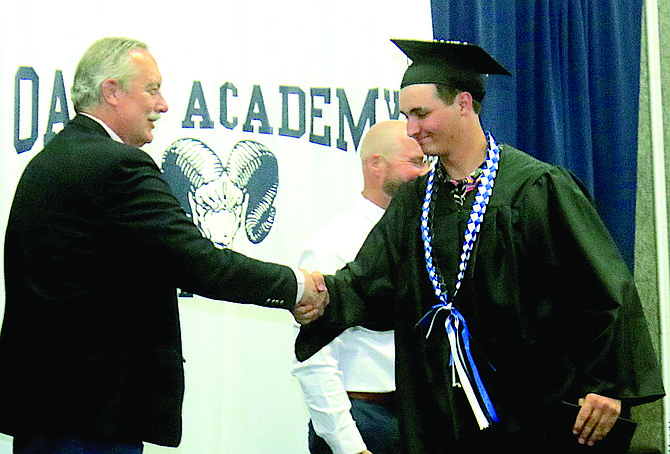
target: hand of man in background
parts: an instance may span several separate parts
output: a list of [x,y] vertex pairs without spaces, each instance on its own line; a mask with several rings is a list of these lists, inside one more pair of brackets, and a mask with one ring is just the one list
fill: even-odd
[[325,307],[329,302],[329,298],[323,275],[318,272],[309,273],[303,269],[301,270],[305,278],[305,288],[304,293],[301,299],[296,305],[292,312],[296,321],[302,325],[310,323],[323,314]]

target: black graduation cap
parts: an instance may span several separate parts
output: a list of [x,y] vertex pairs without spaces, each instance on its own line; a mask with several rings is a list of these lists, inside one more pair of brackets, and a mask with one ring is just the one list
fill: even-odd
[[481,75],[487,74],[511,75],[508,71],[479,46],[465,42],[436,40],[432,41],[393,39],[391,41],[399,47],[412,62],[404,74],[401,84],[401,88],[409,85],[429,83],[444,84],[460,90],[469,92],[475,100],[481,102],[485,94],[484,84]]

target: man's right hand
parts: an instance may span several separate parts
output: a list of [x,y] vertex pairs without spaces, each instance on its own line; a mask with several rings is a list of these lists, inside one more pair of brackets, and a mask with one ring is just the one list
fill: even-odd
[[305,290],[301,300],[297,303],[292,312],[296,321],[302,325],[306,325],[322,315],[329,301],[329,297],[324,278],[320,272],[314,272],[310,274],[302,268],[301,271],[305,277]]

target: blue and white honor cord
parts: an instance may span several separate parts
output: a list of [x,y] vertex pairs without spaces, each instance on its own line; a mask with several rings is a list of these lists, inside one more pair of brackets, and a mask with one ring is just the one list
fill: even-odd
[[443,281],[432,259],[432,241],[429,215],[434,183],[435,165],[431,170],[427,184],[421,219],[421,226],[427,270],[436,295],[440,302],[432,307],[418,323],[423,326],[430,324],[426,337],[430,335],[437,313],[442,310],[449,311],[445,323],[446,333],[450,345],[453,385],[462,387],[475,416],[480,429],[485,429],[498,420],[494,407],[482,382],[477,368],[470,351],[470,335],[465,319],[453,304],[454,299],[459,289],[492,192],[500,158],[500,150],[492,135],[487,132],[487,155],[470,216],[466,227],[460,264],[454,292],[451,298],[443,288]]

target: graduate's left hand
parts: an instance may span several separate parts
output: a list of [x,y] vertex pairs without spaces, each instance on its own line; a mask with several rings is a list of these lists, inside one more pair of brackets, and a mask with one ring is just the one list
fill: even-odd
[[584,398],[580,398],[579,403],[581,409],[578,415],[573,429],[573,433],[578,436],[578,440],[580,444],[592,445],[606,436],[609,432],[617,420],[621,412],[621,401],[595,394],[589,394]]

